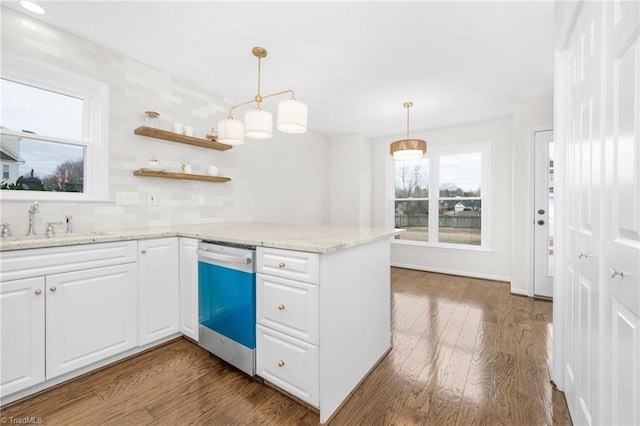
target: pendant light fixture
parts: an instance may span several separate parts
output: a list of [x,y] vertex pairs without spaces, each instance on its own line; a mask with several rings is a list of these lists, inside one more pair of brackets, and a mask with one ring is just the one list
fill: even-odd
[[[286,133],[306,133],[308,109],[306,104],[295,99],[294,90],[286,90],[263,96],[260,93],[261,59],[267,56],[266,48],[254,47],[251,53],[258,58],[258,72],[257,95],[251,100],[232,106],[229,111],[228,118],[218,121],[218,142],[233,145],[244,143],[244,137],[258,139],[272,138],[273,128],[272,112],[262,110],[262,103],[264,99],[290,93],[290,99],[282,100],[278,105],[276,129]],[[239,107],[253,103],[257,104],[255,109],[245,113],[243,122],[233,118],[233,110]]]
[[413,160],[421,158],[427,151],[427,144],[425,140],[409,138],[409,109],[413,106],[413,102],[408,101],[403,104],[407,111],[407,134],[406,139],[398,140],[390,144],[390,153],[395,160]]

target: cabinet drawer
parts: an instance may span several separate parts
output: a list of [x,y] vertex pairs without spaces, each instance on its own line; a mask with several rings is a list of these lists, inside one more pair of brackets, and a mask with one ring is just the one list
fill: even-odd
[[10,251],[0,252],[0,280],[5,281],[48,275],[133,262],[137,261],[137,241],[125,241],[123,242],[97,243],[92,244]]
[[318,328],[318,301],[317,286],[310,284],[262,274],[257,274],[257,306],[256,317],[259,324],[269,327],[313,344],[317,344]]
[[257,330],[257,374],[266,380],[297,397],[314,406],[319,407],[318,358],[318,351],[316,346],[312,345],[258,325]]
[[300,252],[270,248],[257,247],[257,272],[311,283],[318,284],[319,280],[319,255],[315,253]]

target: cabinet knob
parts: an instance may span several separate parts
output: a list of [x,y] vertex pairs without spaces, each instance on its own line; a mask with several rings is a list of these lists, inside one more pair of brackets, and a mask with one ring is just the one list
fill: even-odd
[[283,360],[279,360],[277,364],[279,368],[280,367],[282,367],[286,364],[285,363]]
[[283,310],[285,309],[285,305],[283,304],[279,304],[277,308],[277,309],[282,311]]
[[41,289],[37,289],[33,292],[37,295],[39,295],[43,292],[42,291]]
[[50,286],[50,291],[55,292],[57,289],[57,287],[53,286],[51,288]]
[[147,252],[147,250],[146,249],[142,249],[141,252],[142,254],[146,254]]
[[284,262],[281,262],[278,264],[279,268],[284,268],[286,266]]

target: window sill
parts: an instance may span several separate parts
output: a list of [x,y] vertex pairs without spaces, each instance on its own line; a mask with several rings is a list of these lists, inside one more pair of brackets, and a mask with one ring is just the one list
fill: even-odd
[[30,191],[26,190],[22,191],[18,190],[0,190],[0,201],[6,202],[11,201],[31,201],[36,200],[40,201],[63,202],[98,202],[113,203],[115,200],[91,194],[81,193],[71,193],[44,191]]
[[496,253],[488,247],[480,246],[463,245],[442,243],[430,243],[418,241],[393,239],[391,242],[391,246],[401,246],[407,248],[422,250],[423,249],[455,252],[457,253],[464,252],[476,254],[491,254]]

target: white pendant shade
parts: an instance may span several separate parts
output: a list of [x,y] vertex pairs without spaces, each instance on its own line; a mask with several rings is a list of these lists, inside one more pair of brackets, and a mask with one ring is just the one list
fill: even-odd
[[[291,89],[265,95],[260,94],[261,66],[261,60],[267,56],[267,49],[257,46],[252,49],[253,54],[258,60],[258,83],[256,96],[251,100],[231,106],[227,120],[221,120],[218,124],[218,139],[221,143],[236,144],[244,142],[244,137],[256,139],[267,139],[273,136],[273,118],[271,112],[262,110],[262,103],[265,99],[281,95],[290,94],[290,99],[279,102],[277,117],[277,130],[288,133],[304,133],[307,128],[308,107],[305,103],[295,100],[295,93]],[[245,113],[243,123],[233,119],[232,110],[256,102],[257,106],[252,110]],[[237,136],[240,131],[241,135]]]
[[397,151],[393,153],[393,156],[394,160],[414,160],[419,159],[423,157],[423,151],[421,150],[408,150],[404,149],[406,150]]
[[291,99],[280,101],[278,105],[277,120],[277,129],[283,132],[297,134],[306,132],[307,126],[307,122],[308,108],[306,104],[297,100]]
[[244,143],[244,127],[242,122],[238,120],[226,118],[218,121],[218,142],[231,145],[238,145]]
[[271,112],[259,109],[257,109],[246,112],[244,116],[245,136],[249,138],[260,139],[272,138],[273,128],[273,121]]

